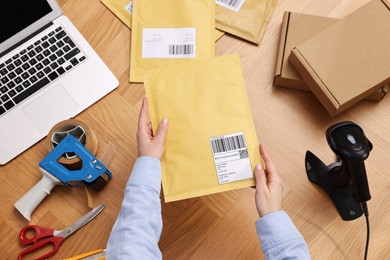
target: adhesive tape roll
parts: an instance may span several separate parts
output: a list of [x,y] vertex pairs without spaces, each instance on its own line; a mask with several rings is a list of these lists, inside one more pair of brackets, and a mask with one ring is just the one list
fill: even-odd
[[[51,129],[47,137],[51,148],[52,149],[64,138],[68,135],[71,135],[77,138],[81,144],[82,144],[94,155],[96,154],[98,146],[98,142],[96,136],[92,130],[85,124],[81,121],[76,119],[68,119],[70,120],[65,120],[58,123]],[[81,161],[76,154],[72,153],[64,153],[64,155],[58,159],[58,162],[71,169],[76,169],[81,168]]]

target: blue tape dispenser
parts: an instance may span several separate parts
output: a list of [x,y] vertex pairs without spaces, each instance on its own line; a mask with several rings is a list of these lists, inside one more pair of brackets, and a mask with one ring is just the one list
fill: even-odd
[[[43,176],[40,181],[23,196],[14,205],[18,210],[26,219],[30,220],[31,213],[50,192],[56,185],[64,185],[73,187],[78,186],[85,186],[90,187],[95,190],[99,190],[103,189],[105,185],[112,177],[112,173],[107,169],[105,165],[101,162],[72,135],[68,135],[41,161],[39,165]],[[64,165],[58,162],[59,158],[65,153],[73,153],[82,161],[82,165],[80,169],[69,169]]]

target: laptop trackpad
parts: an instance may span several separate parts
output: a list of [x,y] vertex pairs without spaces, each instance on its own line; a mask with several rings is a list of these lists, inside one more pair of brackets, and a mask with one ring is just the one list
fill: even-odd
[[50,129],[57,123],[61,120],[65,119],[70,117],[77,107],[77,104],[60,83],[54,88],[24,107],[23,110],[26,115],[31,121],[38,131],[47,134]]

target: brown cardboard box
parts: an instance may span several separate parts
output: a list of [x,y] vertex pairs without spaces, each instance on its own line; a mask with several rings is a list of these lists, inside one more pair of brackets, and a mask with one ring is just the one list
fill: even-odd
[[330,115],[335,115],[343,111],[390,82],[390,50],[389,46],[390,38],[390,4],[388,0],[373,0],[341,20],[330,26],[298,46],[291,53],[289,59],[314,94],[318,98]]
[[[285,12],[283,18],[281,29],[280,43],[279,48],[275,72],[274,85],[284,87],[301,90],[310,91],[310,90],[300,75],[288,61],[289,55],[292,49],[323,30],[334,24],[338,19],[291,12]],[[375,101],[381,101],[387,92],[388,86],[386,85],[364,99],[366,100]]]

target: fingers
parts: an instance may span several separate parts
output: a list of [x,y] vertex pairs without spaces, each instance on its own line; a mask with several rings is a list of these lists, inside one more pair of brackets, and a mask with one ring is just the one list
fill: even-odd
[[158,127],[157,132],[154,138],[154,141],[161,145],[163,145],[165,142],[165,138],[167,133],[168,127],[168,120],[169,119],[165,118],[160,123]]
[[262,164],[257,164],[254,171],[256,186],[256,190],[260,191],[267,187],[266,182],[267,184],[266,177],[264,170],[261,165]]
[[149,121],[148,118],[148,112],[149,114],[148,107],[148,102],[146,97],[144,97],[142,103],[141,109],[140,111],[138,125],[138,129],[141,129],[147,126]]
[[281,183],[275,167],[270,157],[262,144],[258,147],[263,158],[264,166],[265,164],[266,169],[264,170],[260,163],[255,168],[254,172],[256,179],[256,187],[255,198],[256,206],[259,216],[262,217],[270,213],[277,211],[281,209]]
[[276,168],[273,163],[271,159],[264,146],[265,145],[260,144],[260,153],[263,159],[265,166],[267,174],[267,177],[269,181],[276,181],[280,179],[276,170]]
[[168,119],[163,119],[158,126],[156,133],[154,135],[151,122],[149,120],[149,116],[148,101],[146,97],[143,97],[142,103],[139,115],[138,127],[137,134],[137,141],[138,155],[139,157],[144,156],[154,157],[155,158],[161,160],[164,151],[164,147],[168,126]]

